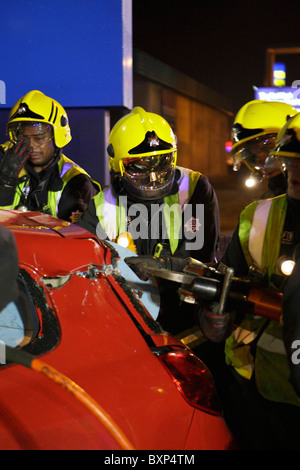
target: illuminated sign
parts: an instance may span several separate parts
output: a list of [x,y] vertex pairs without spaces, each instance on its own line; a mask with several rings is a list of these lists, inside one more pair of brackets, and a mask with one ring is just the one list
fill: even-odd
[[298,89],[297,87],[300,83],[297,81],[297,85],[291,87],[262,87],[260,88],[254,87],[255,99],[270,101],[284,102],[293,106],[300,112],[300,86]]
[[281,87],[285,86],[286,82],[285,80],[286,78],[286,69],[285,64],[281,63],[274,63],[273,68],[273,85],[277,87]]

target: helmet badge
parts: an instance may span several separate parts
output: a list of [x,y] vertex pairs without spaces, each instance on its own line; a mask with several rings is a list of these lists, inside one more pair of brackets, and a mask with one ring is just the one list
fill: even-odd
[[20,115],[26,112],[26,109],[24,105],[20,105],[17,111],[17,114]]
[[155,147],[159,146],[160,143],[158,137],[156,136],[152,137],[152,136],[148,138],[148,143],[150,147]]

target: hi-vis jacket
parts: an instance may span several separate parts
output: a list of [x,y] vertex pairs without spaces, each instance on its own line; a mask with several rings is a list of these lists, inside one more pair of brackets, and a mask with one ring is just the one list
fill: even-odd
[[[300,401],[289,381],[289,366],[282,336],[283,331],[282,326],[279,322],[266,320],[260,317],[248,315],[226,341],[225,350],[226,362],[234,367],[239,374],[250,380],[254,368],[257,387],[262,396],[273,401],[289,403],[300,406]],[[268,273],[268,279],[273,273],[278,274],[276,265],[280,254],[281,236],[284,226],[287,208],[287,198],[285,194],[275,198],[257,201],[246,207],[240,215],[239,228],[239,238],[243,252],[249,267],[253,265],[264,273]],[[252,341],[257,342],[256,346],[255,361],[253,358],[251,348]]]
[[[184,210],[184,205],[190,201],[200,177],[201,173],[184,168],[176,167],[180,170],[181,175],[178,181],[179,190],[174,194],[167,196],[163,199],[164,203],[164,208],[163,212],[171,251],[173,255],[178,247],[179,240],[179,236],[182,226],[182,214]],[[127,231],[127,215],[126,207],[120,203],[120,199],[113,196],[111,187],[108,187],[94,197],[94,201],[96,209],[97,216],[102,228],[110,240],[114,241],[123,233]],[[178,209],[173,212],[170,218],[170,207]]]
[[[59,207],[63,192],[70,181],[75,177],[79,175],[85,175],[90,182],[90,178],[86,171],[64,155],[62,153],[56,164],[58,167],[58,176],[61,180],[62,184],[59,190],[51,190],[46,188],[47,192],[47,203],[42,207],[42,211],[50,213],[53,217],[58,217]],[[28,178],[25,177],[29,175],[25,167],[24,166],[19,175],[20,182],[15,189],[13,200],[9,205],[4,205],[0,206],[1,209],[13,209],[21,205],[24,199],[26,199],[27,187],[30,183]],[[78,197],[84,201],[84,193],[86,189],[81,191],[81,187],[78,187],[78,194],[81,193]],[[93,188],[90,197],[94,196],[100,188],[100,184],[96,191],[96,182]],[[91,181],[90,185],[92,189],[93,184]]]

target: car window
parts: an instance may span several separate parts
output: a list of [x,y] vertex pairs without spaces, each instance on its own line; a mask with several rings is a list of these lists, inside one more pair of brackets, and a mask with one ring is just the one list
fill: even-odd
[[19,294],[17,300],[8,304],[0,313],[0,340],[9,346],[14,347],[18,346],[21,347],[28,343],[37,335],[39,328],[39,322],[36,310],[35,310],[34,305],[28,291],[26,284],[22,279],[18,279]]
[[0,313],[0,341],[4,342],[7,346],[15,347],[23,343],[25,340],[26,333],[24,324],[18,308],[16,302],[10,302]]
[[[54,348],[58,342],[60,334],[58,323],[56,316],[47,302],[46,296],[41,286],[38,285],[25,269],[20,269],[20,273],[18,279],[18,297],[15,302],[8,304],[0,313],[0,342],[4,343],[9,346],[21,348],[34,355],[38,355]],[[42,330],[44,334],[39,334]]]

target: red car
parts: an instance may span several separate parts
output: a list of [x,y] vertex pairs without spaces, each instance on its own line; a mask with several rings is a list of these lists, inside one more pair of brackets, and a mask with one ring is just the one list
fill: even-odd
[[232,437],[226,426],[211,376],[205,365],[188,349],[171,335],[164,332],[143,303],[143,288],[135,290],[122,275],[119,255],[111,245],[100,241],[89,233],[77,226],[41,213],[1,210],[0,222],[14,233],[18,248],[20,272],[19,277],[19,299],[0,313],[0,341],[8,345],[4,363],[0,368],[1,381],[0,392],[0,449],[60,449],[149,450],[228,449],[232,447]]

